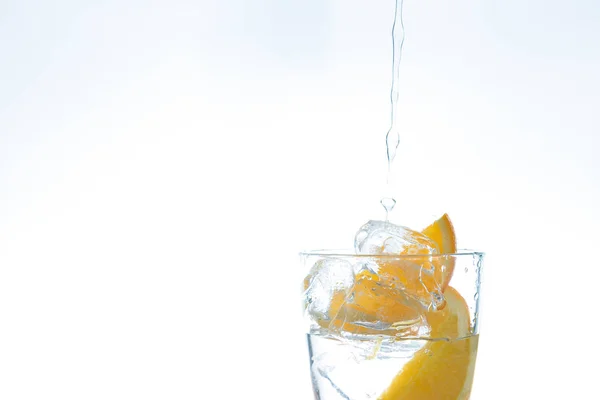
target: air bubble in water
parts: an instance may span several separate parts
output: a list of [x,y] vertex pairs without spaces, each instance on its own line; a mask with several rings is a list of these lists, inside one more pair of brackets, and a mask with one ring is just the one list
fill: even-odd
[[431,306],[432,311],[436,311],[444,307],[445,303],[445,300],[443,294],[438,290],[433,290],[431,293],[431,301],[432,299]]

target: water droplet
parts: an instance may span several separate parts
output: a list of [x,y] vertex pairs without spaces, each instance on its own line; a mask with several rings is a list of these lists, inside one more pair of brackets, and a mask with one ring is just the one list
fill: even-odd
[[424,353],[425,351],[425,355],[426,354],[431,357],[433,354],[433,352],[429,349],[425,349]]
[[394,208],[396,204],[396,200],[392,198],[388,197],[385,197],[380,200],[381,205],[385,208],[386,214],[386,221],[388,220],[389,214]]

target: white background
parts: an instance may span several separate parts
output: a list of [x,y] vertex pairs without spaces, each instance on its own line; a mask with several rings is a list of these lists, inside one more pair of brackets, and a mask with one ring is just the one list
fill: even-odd
[[[385,134],[388,128],[393,2],[343,0],[52,1],[0,1],[0,399],[310,399],[307,357],[300,318],[298,285],[302,276],[296,252],[307,247],[350,247],[354,232],[365,220],[384,217],[378,203],[385,178]],[[418,229],[447,211],[454,221],[460,246],[486,251],[484,313],[473,399],[598,398],[594,361],[600,356],[592,338],[598,332],[598,239],[600,188],[600,76],[600,7],[595,0],[405,1],[406,44],[402,66],[398,204],[392,220]]]

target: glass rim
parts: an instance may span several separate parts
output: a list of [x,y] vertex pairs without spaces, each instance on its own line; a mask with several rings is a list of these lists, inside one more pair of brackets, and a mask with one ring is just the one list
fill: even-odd
[[451,253],[425,254],[359,254],[350,249],[317,249],[315,250],[306,250],[299,253],[300,257],[309,257],[313,256],[322,257],[358,258],[371,258],[394,259],[434,258],[457,256],[476,256],[481,258],[485,256],[484,252],[468,249],[459,249],[455,252]]

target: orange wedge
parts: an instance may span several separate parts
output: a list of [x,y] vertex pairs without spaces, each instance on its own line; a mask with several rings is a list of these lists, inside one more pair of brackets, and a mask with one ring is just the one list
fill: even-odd
[[442,311],[429,311],[427,318],[432,329],[431,336],[439,339],[428,342],[423,348],[419,350],[394,379],[391,384],[378,400],[400,400],[407,399],[430,400],[465,400],[469,398],[472,381],[478,342],[478,335],[470,336],[470,319],[468,306],[465,301],[454,288],[448,287],[445,292],[446,306]]
[[455,253],[457,250],[455,230],[447,213],[443,215],[443,216],[424,229],[422,233],[434,241],[439,247],[440,253],[447,254]]
[[[456,235],[451,221],[447,213],[424,229],[422,232],[431,239],[439,246],[440,254],[452,254],[457,252]],[[435,278],[441,287],[442,291],[446,288],[453,274],[455,265],[455,257],[440,257],[433,260],[436,267],[437,276]]]

